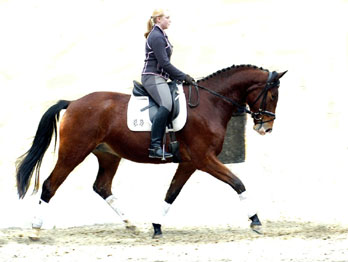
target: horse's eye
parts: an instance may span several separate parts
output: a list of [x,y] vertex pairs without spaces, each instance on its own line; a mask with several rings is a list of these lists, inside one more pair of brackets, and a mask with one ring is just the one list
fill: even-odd
[[273,94],[271,94],[271,101],[275,101],[273,100],[277,99],[277,95]]

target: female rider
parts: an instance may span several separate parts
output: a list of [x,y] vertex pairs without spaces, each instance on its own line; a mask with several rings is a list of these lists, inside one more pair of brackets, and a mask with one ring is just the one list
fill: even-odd
[[184,81],[191,85],[195,85],[195,81],[193,78],[179,70],[170,63],[170,59],[172,52],[172,47],[165,32],[164,31],[169,27],[171,22],[170,17],[167,12],[161,9],[155,9],[152,15],[148,22],[148,30],[145,34],[146,42],[145,51],[146,57],[141,80],[144,87],[154,100],[159,106],[158,112],[154,115],[151,131],[151,141],[149,151],[149,157],[152,158],[171,158],[173,155],[162,150],[162,142],[166,127],[168,117],[172,109],[172,102],[170,90],[166,80],[170,79],[173,80]]

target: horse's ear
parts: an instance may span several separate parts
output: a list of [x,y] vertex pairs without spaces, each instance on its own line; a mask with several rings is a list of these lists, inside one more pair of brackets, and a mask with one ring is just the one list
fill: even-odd
[[285,71],[281,73],[278,73],[278,79],[279,79],[286,73],[287,73],[288,70]]

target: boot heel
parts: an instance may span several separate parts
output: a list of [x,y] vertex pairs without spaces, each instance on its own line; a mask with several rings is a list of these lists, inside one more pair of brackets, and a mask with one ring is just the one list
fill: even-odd
[[163,160],[164,161],[168,158],[172,158],[173,156],[172,154],[168,153],[161,149],[163,148],[160,147],[158,147],[154,149],[150,148],[149,151],[149,158],[158,158]]

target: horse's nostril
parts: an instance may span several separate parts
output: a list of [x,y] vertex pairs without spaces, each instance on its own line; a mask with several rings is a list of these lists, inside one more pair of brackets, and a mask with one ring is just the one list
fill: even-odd
[[271,133],[272,132],[272,128],[270,128],[266,130],[266,133]]

